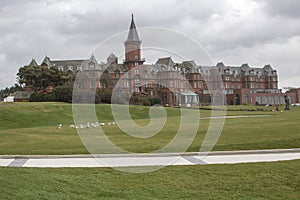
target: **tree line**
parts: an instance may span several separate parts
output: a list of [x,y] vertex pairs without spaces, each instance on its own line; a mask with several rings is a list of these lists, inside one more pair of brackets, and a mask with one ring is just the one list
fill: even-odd
[[15,86],[7,87],[5,88],[0,90],[0,100],[2,100],[8,96],[13,94],[18,91],[22,91],[23,89],[24,88],[17,84],[13,85]]

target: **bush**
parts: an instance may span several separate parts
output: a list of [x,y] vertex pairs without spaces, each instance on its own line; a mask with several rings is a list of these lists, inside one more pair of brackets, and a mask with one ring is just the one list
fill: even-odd
[[59,86],[55,88],[54,87],[52,94],[52,95],[54,99],[54,101],[67,102],[71,102],[72,100],[72,95],[73,91],[71,86]]
[[147,98],[141,98],[143,99],[139,99],[141,100],[139,101],[141,105],[146,106],[151,106],[151,103],[149,99]]
[[40,102],[44,101],[44,94],[42,93],[35,92],[34,94],[33,92],[30,96],[29,101],[32,102]]
[[69,86],[59,86],[55,88],[54,88],[52,92],[50,93],[46,93],[36,92],[32,94],[31,95],[29,101],[32,102],[49,102],[53,101],[66,102],[71,102],[72,100],[72,88]]
[[135,96],[131,96],[130,101],[129,103],[132,104],[136,105],[139,104],[139,98]]
[[159,98],[153,97],[149,97],[148,99],[151,104],[151,106],[158,104],[161,105],[161,99]]
[[53,93],[48,93],[50,94],[43,94],[43,101],[46,102],[56,101],[55,96]]
[[97,100],[103,102],[101,103],[106,103],[110,104],[111,103],[112,91],[108,89],[99,89],[98,91],[97,89],[96,96],[99,99]]

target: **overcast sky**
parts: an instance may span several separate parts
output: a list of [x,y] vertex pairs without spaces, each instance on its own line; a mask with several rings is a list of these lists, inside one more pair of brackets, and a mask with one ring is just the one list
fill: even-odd
[[[179,32],[193,39],[205,49],[214,64],[221,61],[226,65],[237,66],[247,63],[251,66],[260,67],[269,64],[278,71],[280,88],[289,86],[300,87],[300,11],[300,0],[294,0],[189,0],[153,0],[149,1],[141,0],[106,0],[89,1],[75,0],[44,1],[24,0],[0,0],[0,88],[13,85],[16,81],[16,73],[20,67],[28,64],[33,57],[40,64],[46,54],[52,59],[83,59],[87,58],[96,45],[115,34],[128,30],[131,16],[134,12],[135,21],[138,28],[149,27],[159,27]],[[141,31],[140,36],[144,44],[151,44],[151,38]],[[196,59],[198,65],[207,65],[206,60],[200,61]],[[155,62],[155,58],[150,57],[145,59],[150,63]],[[103,57],[96,55],[98,62],[105,61]],[[123,48],[122,41],[119,48]],[[174,41],[175,46],[180,44]],[[190,55],[191,58],[199,55]],[[143,53],[144,58],[148,53]],[[157,35],[153,34],[152,39]],[[167,52],[161,55],[166,56]],[[103,52],[108,50],[103,48]]]

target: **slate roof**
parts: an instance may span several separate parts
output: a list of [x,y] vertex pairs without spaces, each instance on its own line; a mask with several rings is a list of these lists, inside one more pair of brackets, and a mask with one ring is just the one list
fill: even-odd
[[266,65],[262,68],[256,67],[250,67],[247,63],[240,66],[226,66],[221,62],[216,65],[219,70],[219,73],[222,74],[226,74],[226,70],[229,70],[229,74],[238,75],[242,75],[240,74],[246,75],[250,75],[250,72],[253,71],[253,75],[262,75],[266,73],[270,75],[271,75],[273,71],[276,71],[270,65]]
[[39,66],[35,60],[35,59],[32,58],[32,59],[28,66]]
[[[80,66],[81,67],[86,70],[90,69],[89,66],[92,62],[95,66],[95,69],[102,69],[102,67],[98,62],[94,55],[92,55],[89,59],[71,60],[52,60],[48,57],[46,56],[41,64],[41,65],[45,64],[49,67],[53,67],[54,66],[59,67],[63,67],[65,71],[67,70],[69,66],[76,67]],[[75,70],[76,70],[76,68],[72,69]]]
[[188,73],[195,73],[199,72],[197,71],[199,67],[197,65],[194,61],[194,60],[190,61],[184,61],[180,64],[178,65],[180,69],[181,67],[182,71],[184,71]]
[[171,57],[167,57],[163,58],[159,58],[155,64],[159,64],[164,65],[168,67],[173,67],[175,63],[174,62]]
[[125,42],[125,43],[134,42],[139,42],[139,43],[141,42],[138,35],[136,28],[136,26],[134,20],[133,15],[132,13],[132,18],[129,31],[127,39]]
[[103,66],[102,70],[105,70],[109,72],[110,73],[115,73],[116,70],[117,72],[117,70],[121,72],[129,71],[128,70],[128,69],[127,65],[123,64],[119,64],[113,63],[113,64],[108,65],[110,66]]

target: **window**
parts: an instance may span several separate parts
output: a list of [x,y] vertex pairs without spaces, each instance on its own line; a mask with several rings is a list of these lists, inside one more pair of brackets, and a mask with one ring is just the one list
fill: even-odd
[[151,87],[155,87],[155,84],[152,80],[151,85]]
[[134,54],[134,59],[137,60],[138,60],[138,54]]
[[225,86],[225,88],[230,88],[230,84],[228,83],[226,83]]
[[82,71],[82,66],[78,65],[77,68],[78,71]]
[[174,87],[173,81],[170,81],[170,87]]
[[58,70],[61,71],[63,71],[63,66],[58,66]]
[[90,83],[90,88],[95,88],[96,84],[94,80],[91,80]]
[[115,74],[115,76],[118,80],[120,77],[120,71],[116,71]]
[[139,83],[140,81],[140,79],[139,78],[135,78],[134,81],[135,83]]
[[225,78],[226,81],[229,81],[230,79],[229,75],[228,77],[227,75]]
[[107,81],[103,81],[103,82],[102,86],[103,84],[103,88],[108,88],[108,84]]
[[244,103],[248,103],[248,94],[244,94]]
[[135,69],[134,72],[135,75],[139,74],[139,69]]
[[68,66],[68,71],[73,71],[73,66]]
[[203,83],[201,82],[199,82],[198,86],[200,87],[198,88],[203,88]]
[[140,91],[139,87],[135,87],[135,91],[136,93],[140,92]]
[[96,66],[92,63],[90,63],[89,67],[90,69],[94,69],[95,67]]
[[172,91],[170,94],[170,103],[173,103],[174,101],[174,93]]
[[124,83],[124,87],[127,88],[129,88],[129,81],[125,81]]

